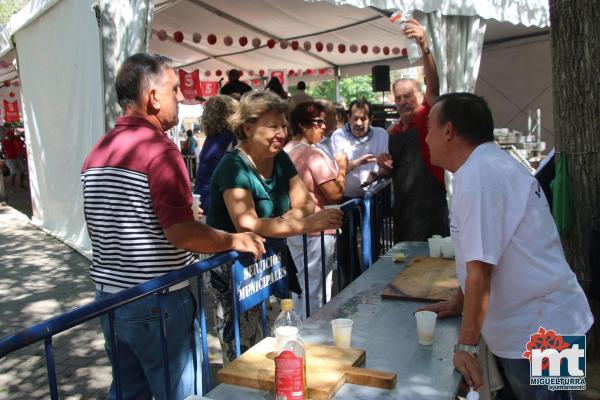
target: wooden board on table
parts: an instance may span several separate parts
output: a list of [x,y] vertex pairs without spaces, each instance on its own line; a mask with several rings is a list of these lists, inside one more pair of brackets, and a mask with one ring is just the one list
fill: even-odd
[[[307,376],[308,397],[315,400],[323,399],[330,400],[345,382],[387,389],[391,389],[395,385],[396,379],[396,374],[357,367],[364,363],[366,356],[365,350],[353,349],[341,349],[330,346],[305,343],[305,348],[307,355],[307,362],[306,366]],[[269,337],[264,339],[218,372],[218,378],[220,382],[272,392],[274,391],[274,362],[275,338]]]
[[388,284],[381,293],[382,298],[387,299],[409,300],[420,301],[441,301],[448,300],[454,297],[458,291],[459,285],[456,275],[455,262],[453,259],[447,259],[418,256],[413,259],[406,268],[395,277],[393,281]]

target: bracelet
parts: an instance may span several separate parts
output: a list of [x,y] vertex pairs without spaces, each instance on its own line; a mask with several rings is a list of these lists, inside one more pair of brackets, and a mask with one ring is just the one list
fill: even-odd
[[432,53],[431,52],[429,47],[425,48],[427,49],[423,49],[423,53],[424,55]]

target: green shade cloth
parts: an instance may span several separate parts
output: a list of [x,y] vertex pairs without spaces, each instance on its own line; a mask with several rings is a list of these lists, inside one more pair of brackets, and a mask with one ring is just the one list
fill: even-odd
[[567,156],[563,153],[558,153],[557,156],[555,177],[550,186],[552,191],[553,204],[552,209],[552,213],[560,235],[565,236],[569,231],[573,223],[573,209],[571,195],[571,183],[569,179],[568,172]]

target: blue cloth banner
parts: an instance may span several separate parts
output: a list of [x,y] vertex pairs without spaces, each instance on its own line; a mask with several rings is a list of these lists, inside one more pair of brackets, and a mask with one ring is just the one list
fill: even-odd
[[248,257],[244,257],[234,263],[233,268],[233,280],[239,306],[238,312],[244,312],[267,299],[272,295],[279,297],[286,296],[288,291],[287,278],[288,272],[282,260],[282,256],[281,252],[276,252],[269,248],[266,254],[257,262]]

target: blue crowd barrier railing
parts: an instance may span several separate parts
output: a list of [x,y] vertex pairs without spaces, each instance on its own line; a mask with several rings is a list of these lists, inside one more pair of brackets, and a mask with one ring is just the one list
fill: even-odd
[[374,262],[387,252],[394,244],[393,217],[392,213],[393,207],[392,182],[389,178],[379,182],[366,192],[364,199],[365,208],[369,214],[371,231],[371,252]]
[[[161,333],[161,348],[165,369],[165,386],[169,387],[169,364],[167,350],[167,339],[161,296],[167,293],[169,287],[191,278],[196,278],[198,290],[198,317],[201,329],[202,367],[202,393],[208,392],[211,387],[210,381],[206,319],[204,307],[204,281],[203,274],[214,268],[228,264],[236,268],[244,268],[238,261],[245,256],[235,251],[228,251],[192,264],[141,284],[100,299],[29,327],[0,339],[0,359],[13,352],[43,340],[51,399],[58,400],[58,388],[53,350],[53,336],[108,313],[110,334],[109,339],[111,347],[116,350],[117,346],[116,333],[114,326],[114,311],[121,306],[150,295],[157,295],[159,310],[159,321]],[[358,246],[357,239],[354,233],[354,210],[359,209],[361,216],[361,252],[362,270],[369,268],[371,264],[371,209],[363,199],[352,199],[340,206],[345,222],[343,228],[352,233],[348,236],[351,245]],[[238,307],[239,300],[235,288],[236,281],[232,279],[233,289],[234,323],[236,338],[236,355],[240,354]],[[113,377],[117,390],[117,399],[122,398],[120,383],[120,373],[117,357],[113,369]],[[276,252],[286,245],[286,241],[282,239],[268,241],[266,247]],[[266,316],[266,299],[261,299],[263,334],[268,335]],[[361,264],[352,253],[350,260],[350,270],[361,268]],[[322,256],[322,277],[324,284],[326,277],[326,264]],[[321,232],[321,253],[324,253],[324,236]],[[323,303],[326,303],[326,287],[323,283]],[[309,297],[305,295],[307,302],[307,316],[310,315]],[[306,267],[306,241],[304,241],[305,269]],[[308,288],[308,274],[305,274],[305,287]],[[289,288],[285,279],[285,296]],[[338,277],[338,291],[342,289]],[[169,389],[166,398],[171,398]]]
[[[232,251],[218,254],[210,258],[192,264],[146,282],[95,301],[44,321],[7,336],[0,338],[0,359],[13,352],[43,340],[45,348],[45,355],[51,399],[58,400],[58,389],[53,350],[53,336],[105,314],[109,315],[110,339],[110,346],[116,350],[116,332],[114,328],[114,310],[124,305],[153,294],[158,296],[159,314],[159,321],[161,329],[161,349],[164,362],[165,380],[166,387],[170,387],[168,373],[169,367],[166,332],[164,328],[164,313],[162,307],[161,296],[167,293],[169,287],[180,282],[196,277],[198,285],[198,316],[202,333],[201,337],[202,357],[202,374],[203,394],[210,390],[210,384],[208,350],[206,330],[206,319],[204,309],[204,287],[202,274],[216,267],[236,261],[241,256],[237,252]],[[113,368],[113,377],[117,391],[117,399],[122,398],[120,383],[120,373],[117,357]],[[167,399],[171,398],[170,390],[167,390]]]

